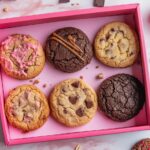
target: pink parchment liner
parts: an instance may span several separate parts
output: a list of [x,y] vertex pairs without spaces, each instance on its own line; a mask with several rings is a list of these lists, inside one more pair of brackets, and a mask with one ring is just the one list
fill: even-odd
[[[61,81],[65,79],[72,78],[78,78],[83,75],[83,79],[89,84],[96,90],[100,84],[104,80],[98,80],[95,78],[98,73],[103,73],[104,79],[114,74],[120,73],[124,73],[133,74],[142,81],[142,69],[140,64],[140,60],[136,61],[138,62],[131,67],[122,69],[112,68],[103,65],[94,58],[93,58],[90,64],[80,71],[73,73],[64,73],[55,69],[52,65],[47,62],[44,69],[41,74],[34,79],[39,79],[40,83],[36,85],[48,96],[54,85]],[[59,28],[70,26],[76,27],[84,31],[92,42],[94,38],[95,34],[96,34],[100,27],[106,23],[113,21],[124,21],[131,25],[134,29],[134,19],[132,15],[124,15],[126,16],[119,15],[121,16],[104,17],[88,19],[73,20],[41,24],[12,28],[4,29],[0,29],[1,36],[0,37],[0,42],[7,36],[14,33],[18,33],[29,34],[36,38],[44,45],[46,39],[51,32]],[[58,123],[53,119],[50,116],[48,120],[44,125],[44,126],[37,130],[28,133],[24,133],[10,126],[9,127],[9,133],[11,139],[19,139],[24,138],[41,136],[48,135],[52,135],[66,133],[78,132],[96,130],[107,129],[111,129],[135,126],[139,126],[146,125],[147,123],[145,107],[143,107],[142,111],[134,118],[126,122],[121,123],[112,121],[104,116],[102,112],[98,111],[95,116],[91,122],[83,126],[74,128],[69,128],[62,125]],[[26,84],[31,84],[30,80],[22,81],[16,80],[9,77],[2,73],[3,84],[4,90],[4,96],[7,96],[9,90],[19,85]],[[47,88],[43,88],[43,84],[47,84]],[[99,66],[98,70],[95,66]]]

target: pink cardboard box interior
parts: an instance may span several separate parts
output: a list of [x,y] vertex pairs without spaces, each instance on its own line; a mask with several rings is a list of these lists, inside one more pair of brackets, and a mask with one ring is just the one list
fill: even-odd
[[[150,92],[149,94],[150,88],[148,70],[148,66],[144,41],[142,21],[140,10],[140,6],[137,4],[133,4],[131,5],[125,5],[106,7],[100,8],[96,8],[77,10],[54,13],[45,14],[30,16],[20,17],[0,20],[0,31],[1,35],[0,39],[1,41],[7,36],[14,33],[30,34],[37,39],[44,45],[46,39],[50,33],[59,28],[70,26],[78,28],[84,31],[92,42],[96,34],[100,28],[105,24],[114,21],[124,21],[137,31],[139,36],[140,44],[140,55],[138,60],[135,64],[130,67],[122,69],[115,68],[111,68],[103,65],[94,58],[89,65],[78,72],[67,74],[55,69],[52,65],[47,62],[42,72],[36,79],[40,79],[40,83],[37,85],[47,96],[55,84],[65,79],[76,77],[78,78],[82,75],[85,81],[89,83],[95,90],[99,85],[101,81],[98,82],[95,78],[96,75],[101,72],[104,74],[104,79],[114,74],[121,73],[126,73],[131,74],[137,77],[144,85],[146,92],[146,102],[143,108],[137,116],[130,120],[125,122],[116,122],[111,120],[106,117],[98,110],[95,116],[91,122],[83,126],[74,128],[69,128],[62,125],[58,123],[50,117],[44,125],[40,129],[27,133],[23,133],[9,125],[5,116],[4,107],[4,101],[8,94],[9,90],[19,85],[24,84],[31,84],[28,80],[22,81],[16,80],[9,77],[1,70],[0,73],[0,112],[3,131],[6,144],[9,145],[37,142],[62,139],[78,138],[90,136],[94,136],[98,135],[119,133],[150,129]],[[47,88],[43,88],[42,85],[47,82]],[[94,69],[98,65],[100,69]]]

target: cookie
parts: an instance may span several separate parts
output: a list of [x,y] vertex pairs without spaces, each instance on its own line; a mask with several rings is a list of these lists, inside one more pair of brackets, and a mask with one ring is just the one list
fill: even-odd
[[107,66],[123,68],[121,67],[127,67],[133,64],[136,60],[138,56],[139,52],[139,44],[137,34],[126,24],[122,22],[114,22],[110,23],[101,28],[101,29],[97,34],[94,43],[95,50],[95,54],[98,60]]
[[50,63],[51,63],[58,69],[65,72],[72,73],[70,72],[75,72],[81,69],[91,61],[93,54],[93,52],[91,44],[88,38],[85,33],[84,33],[79,29],[71,27],[67,27],[65,28],[59,29],[52,33],[48,38],[46,44],[46,55]]
[[6,98],[5,105],[5,113],[9,123],[13,126],[17,128],[23,130],[21,131],[27,132],[39,128],[45,123],[49,116],[49,107],[48,102],[44,94],[36,87],[32,85],[21,85],[23,86],[18,86],[18,87],[10,91],[8,97]]
[[113,120],[118,121],[126,121],[132,118],[138,114],[142,108],[145,101],[145,93],[144,88],[140,81],[136,78],[130,75],[126,74],[118,74],[113,76],[112,76],[102,82],[98,91],[98,103],[100,108],[105,114],[105,115]]
[[29,35],[18,34],[14,34],[9,36],[1,43],[0,48],[0,62],[2,67],[6,74],[14,78],[22,80],[32,78],[38,75],[42,70],[44,66],[45,62],[45,55],[42,47],[40,43],[35,39]]
[[51,115],[59,122],[67,126],[72,127],[79,126],[88,123],[94,116],[96,112],[97,108],[97,97],[95,91],[81,79],[71,79],[63,81],[56,86],[55,87],[51,94],[49,102],[51,111]]
[[132,148],[132,150],[149,150],[150,148],[150,139],[148,138],[146,139],[144,139],[135,144]]

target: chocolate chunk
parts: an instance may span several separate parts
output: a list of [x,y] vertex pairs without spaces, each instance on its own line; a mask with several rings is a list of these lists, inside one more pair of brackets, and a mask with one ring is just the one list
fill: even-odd
[[78,88],[79,86],[79,82],[74,82],[71,84],[74,88]]
[[108,33],[106,36],[106,40],[109,40],[110,36]]
[[62,87],[61,91],[64,93],[67,92],[67,88],[66,87]]
[[103,7],[104,6],[104,2],[106,1],[102,0],[94,0],[94,6],[99,7]]
[[65,109],[63,110],[64,114],[67,114],[67,110]]
[[27,67],[25,70],[24,68],[24,72],[27,73],[28,71]]
[[106,50],[105,51],[106,55],[111,55],[112,53],[113,52],[109,49],[108,49]]
[[103,38],[101,38],[100,41],[101,42],[105,41],[105,39]]
[[111,32],[114,32],[116,30],[113,28],[111,28]]
[[86,107],[89,109],[93,107],[93,102],[92,101],[88,99],[89,100],[85,100]]
[[76,103],[79,98],[78,96],[69,96],[69,99],[70,103],[75,104],[76,104]]
[[59,0],[59,3],[66,3],[70,2],[70,0]]
[[76,114],[80,117],[84,116],[84,110],[81,108],[80,108],[76,110]]

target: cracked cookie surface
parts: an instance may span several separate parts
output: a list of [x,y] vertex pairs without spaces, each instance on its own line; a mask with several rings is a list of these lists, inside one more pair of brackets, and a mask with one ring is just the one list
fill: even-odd
[[33,78],[34,77],[38,75],[42,70],[44,66],[45,62],[45,55],[42,47],[40,43],[35,39],[29,35],[19,34],[15,34],[8,36],[2,43],[1,41],[0,50],[0,59],[1,65],[6,74],[14,78],[20,79],[20,80]]
[[132,148],[132,150],[149,150],[150,148],[150,138],[146,138],[148,139],[144,139],[135,144]]
[[96,58],[104,64],[113,67],[127,67],[133,64],[136,60],[138,56],[139,52],[139,44],[137,34],[126,24],[122,22],[114,22],[107,24],[103,27],[100,30],[97,34],[94,43]]
[[50,63],[51,63],[58,69],[65,72],[73,72],[77,71],[81,69],[91,61],[93,54],[93,52],[91,44],[88,38],[85,33],[84,33],[79,29],[71,27],[67,27],[65,28],[59,29],[52,33],[48,38],[46,44],[46,55]]
[[144,88],[140,81],[134,77],[130,75],[126,74],[117,74],[103,81],[98,91],[98,103],[100,108],[106,115],[107,116],[113,120],[118,121],[125,121],[130,119],[137,115],[142,108],[145,101],[145,93]]
[[32,85],[21,85],[23,86],[18,86],[18,87],[10,91],[8,96],[5,102],[5,113],[9,123],[13,126],[22,130],[23,131],[27,132],[39,128],[45,123],[49,116],[49,107],[48,102],[44,94],[36,87]]
[[79,79],[70,79],[68,80],[62,81],[62,82],[55,86],[55,87],[51,94],[49,102],[52,116],[59,122],[67,126],[72,127],[79,126],[88,123],[94,116],[96,112],[97,108],[97,97],[95,91],[88,85],[83,81]]

